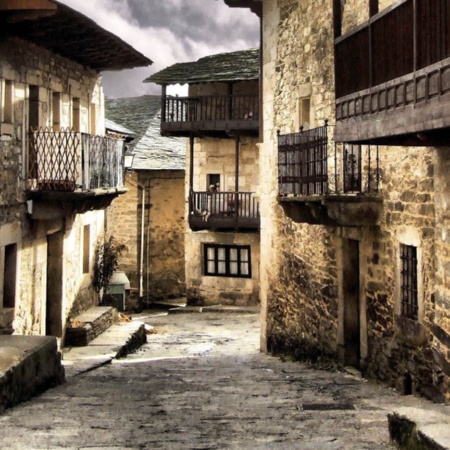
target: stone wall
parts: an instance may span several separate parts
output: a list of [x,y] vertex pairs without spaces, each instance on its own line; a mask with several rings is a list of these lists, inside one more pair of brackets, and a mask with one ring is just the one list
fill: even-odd
[[[0,111],[0,317],[0,327],[7,330],[12,327],[15,334],[49,334],[48,318],[57,330],[56,334],[62,338],[68,320],[97,302],[97,296],[91,286],[94,248],[97,239],[103,236],[103,211],[94,212],[52,220],[40,221],[32,220],[27,211],[25,190],[27,186],[28,170],[28,126],[64,128],[74,126],[74,99],[80,99],[79,122],[75,127],[84,132],[104,133],[103,98],[99,75],[93,71],[36,46],[17,39],[4,39],[0,45],[0,97],[2,101]],[[89,230],[89,269],[85,274],[83,268],[83,253],[84,233]],[[13,277],[6,270],[6,253],[15,248],[16,260]],[[4,289],[15,286],[14,305],[6,307]],[[30,92],[33,88],[36,93],[36,116],[31,117],[31,105]],[[57,286],[58,303],[48,300],[57,294],[49,286]],[[57,93],[58,105],[53,112],[53,93]],[[52,269],[58,265],[58,276]]]
[[130,280],[133,297],[139,296],[140,284],[140,266],[142,226],[142,189],[145,188],[144,199],[144,247],[142,279],[143,301],[149,303],[157,300],[180,296],[185,293],[184,256],[184,212],[185,208],[184,187],[184,171],[179,170],[156,171],[143,170],[126,173],[126,186],[129,192],[115,200],[111,207],[108,219],[108,231],[126,245],[127,249],[121,256],[119,262],[119,268],[125,272]]
[[[305,0],[273,0],[263,4],[264,143],[260,146],[261,182],[261,286],[264,323],[262,331],[262,348],[274,352],[287,352],[299,357],[330,359],[346,364],[349,343],[346,334],[345,315],[349,309],[344,287],[348,280],[348,244],[354,242],[358,249],[359,273],[354,273],[359,285],[359,311],[354,311],[359,329],[358,351],[360,360],[356,364],[369,376],[385,381],[399,389],[417,391],[436,400],[449,395],[449,367],[450,319],[447,281],[448,263],[447,210],[449,186],[445,176],[449,163],[446,149],[395,147],[379,147],[383,211],[379,223],[375,227],[344,228],[294,223],[286,217],[277,202],[277,156],[276,129],[283,133],[296,131],[299,112],[299,99],[310,95],[312,126],[322,125],[323,119],[328,118],[332,129],[334,121],[332,1],[309,2]],[[418,248],[419,319],[415,322],[400,315],[400,244],[412,245]],[[368,18],[368,2],[345,1],[343,5],[343,30],[347,30]],[[382,2],[381,8],[394,2]]]
[[[193,232],[186,223],[186,292],[188,303],[209,305],[214,304],[241,305],[255,304],[259,303],[259,261],[260,257],[259,234],[236,232],[220,233],[211,231],[201,232]],[[220,192],[234,192],[236,187],[236,141],[232,139],[204,138],[194,140],[194,160],[193,191],[208,191],[208,174],[220,175]],[[211,243],[227,245],[251,245],[252,278],[244,278],[204,276],[204,262],[203,247],[205,243]],[[239,143],[239,192],[257,192],[259,181],[259,151],[256,138],[242,137]],[[189,173],[186,177],[186,197],[189,192]],[[190,156],[188,151],[186,166],[190,166]],[[189,215],[188,204],[185,210]]]

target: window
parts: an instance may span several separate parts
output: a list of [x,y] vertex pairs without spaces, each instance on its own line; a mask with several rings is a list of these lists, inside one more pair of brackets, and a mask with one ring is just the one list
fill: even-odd
[[90,265],[90,225],[85,225],[83,229],[83,273],[89,273]]
[[60,130],[61,120],[61,93],[57,92],[53,92],[52,97],[52,123],[53,129],[54,131],[58,131]]
[[209,190],[211,186],[212,185],[213,185],[215,190],[220,190],[220,174],[208,174],[207,177],[207,190]]
[[3,289],[3,308],[15,308],[16,286],[16,276],[17,254],[17,244],[13,244],[5,246],[4,266]]
[[405,245],[401,245],[400,248],[401,270],[401,315],[414,320],[418,320],[418,291],[417,268],[417,249],[415,246]]
[[250,246],[237,246],[213,244],[204,244],[204,275],[209,276],[238,277],[251,278],[251,257]]
[[29,126],[34,129],[40,127],[39,112],[39,87],[34,85],[30,85],[29,88]]
[[310,99],[309,97],[307,98],[300,98],[298,107],[299,111],[299,122],[300,126],[304,128],[306,130],[310,129],[311,120],[310,116],[311,116],[310,110],[311,111]]
[[77,132],[81,131],[81,115],[80,104],[81,106],[80,98],[73,98],[72,101],[72,125],[73,131]]
[[4,86],[3,109],[3,116],[2,121],[6,123],[13,123],[13,112],[14,98],[13,100],[14,94],[14,86],[13,81],[5,80]]

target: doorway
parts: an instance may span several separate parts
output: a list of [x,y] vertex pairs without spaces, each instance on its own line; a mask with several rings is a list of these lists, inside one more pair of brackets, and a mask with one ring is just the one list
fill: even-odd
[[361,347],[360,306],[360,292],[359,241],[350,239],[344,239],[343,244],[343,340],[343,364],[349,366],[359,368],[361,355]]
[[62,337],[63,325],[62,309],[63,301],[63,256],[64,232],[58,232],[47,236],[47,279],[46,302],[46,321],[45,334],[58,337]]

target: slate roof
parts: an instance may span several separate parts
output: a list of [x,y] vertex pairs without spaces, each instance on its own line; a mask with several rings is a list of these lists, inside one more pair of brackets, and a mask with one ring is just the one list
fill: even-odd
[[109,119],[105,118],[105,126],[106,130],[132,137],[136,134],[135,132]]
[[190,84],[210,82],[225,82],[259,80],[259,48],[213,55],[202,58],[195,62],[181,63],[177,63],[158,72],[145,79],[144,82],[150,82],[167,85],[178,84]]
[[55,0],[50,0],[40,3],[41,10],[28,11],[22,2],[16,2],[18,6],[2,8],[0,0],[0,37],[15,36],[45,48],[59,55],[70,59],[99,72],[106,70],[119,70],[151,65],[152,61],[114,34],[102,28],[94,21],[71,8]]
[[137,170],[185,170],[186,138],[164,137],[160,136],[161,113],[161,96],[145,95],[140,97],[136,97],[113,99],[107,99],[105,104],[107,118],[135,133],[135,139],[127,147],[135,153],[132,169]]

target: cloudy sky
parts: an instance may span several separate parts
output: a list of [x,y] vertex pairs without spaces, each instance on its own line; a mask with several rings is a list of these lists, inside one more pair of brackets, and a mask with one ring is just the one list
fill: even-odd
[[222,0],[61,0],[59,1],[91,18],[101,26],[117,35],[153,61],[150,67],[118,72],[104,72],[103,77],[103,84],[106,96],[110,98],[137,96],[147,94],[160,94],[160,87],[150,83],[141,83],[146,77],[166,67],[178,62],[194,61],[204,56],[255,47],[259,46],[259,18],[247,9],[227,7]]

